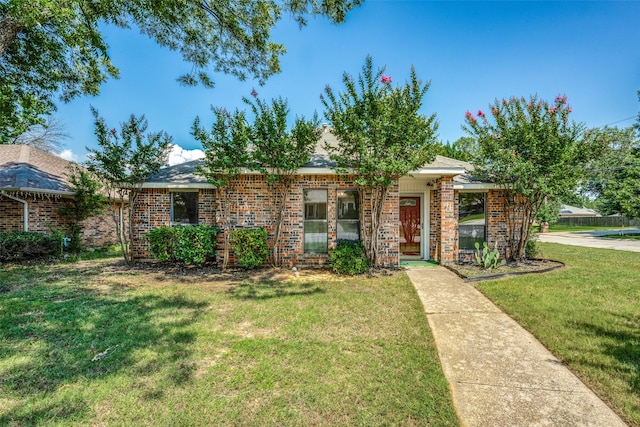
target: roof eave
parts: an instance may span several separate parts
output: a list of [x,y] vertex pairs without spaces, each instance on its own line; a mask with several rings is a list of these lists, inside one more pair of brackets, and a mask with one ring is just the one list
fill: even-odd
[[459,183],[454,185],[454,190],[465,190],[469,191],[476,190],[480,191],[481,190],[492,190],[501,188],[497,184],[493,183]]
[[74,192],[67,191],[61,190],[51,190],[39,189],[28,187],[5,187],[0,189],[0,191],[9,192],[37,193],[38,194],[47,194],[63,196],[73,196]]

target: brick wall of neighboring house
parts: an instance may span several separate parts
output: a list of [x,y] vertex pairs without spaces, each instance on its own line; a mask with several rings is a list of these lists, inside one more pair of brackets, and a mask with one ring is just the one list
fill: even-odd
[[[287,200],[282,230],[280,252],[283,266],[326,264],[328,260],[328,254],[312,254],[304,253],[304,208],[303,193],[305,189],[326,189],[328,200],[327,214],[329,248],[335,247],[337,231],[336,213],[337,191],[357,188],[352,179],[346,176],[330,175],[304,175],[296,177]],[[228,195],[232,209],[232,228],[252,228],[265,227],[268,231],[271,245],[275,226],[271,199],[278,193],[268,186],[264,178],[259,175],[246,175],[239,178]],[[138,237],[134,242],[134,257],[143,259],[149,257],[147,250],[148,244],[144,236],[151,230],[157,227],[170,225],[170,210],[171,198],[169,189],[144,189],[135,215],[134,235]],[[397,265],[399,258],[398,198],[399,194],[397,184],[387,195],[382,221],[380,253],[384,265]],[[215,224],[214,211],[217,207],[214,190],[199,190],[199,220],[201,224],[211,225]],[[362,209],[370,211],[370,200],[366,198]],[[235,261],[231,256],[230,265]]]
[[[52,229],[64,231],[67,223],[65,219],[58,214],[58,208],[69,200],[65,198],[39,195],[24,197],[18,197],[28,202],[29,216],[29,231],[50,234]],[[84,223],[84,244],[89,247],[99,247],[118,242],[114,222],[108,212],[107,213],[88,219]],[[3,213],[0,217],[0,232],[24,232],[23,211],[23,204],[14,200],[0,196],[0,209]]]

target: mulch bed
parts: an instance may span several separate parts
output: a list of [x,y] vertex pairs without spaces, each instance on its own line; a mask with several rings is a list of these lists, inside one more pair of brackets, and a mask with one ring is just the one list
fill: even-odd
[[543,273],[566,267],[562,262],[544,259],[534,259],[530,260],[526,260],[516,263],[510,263],[495,269],[484,269],[475,264],[470,263],[466,264],[462,264],[448,265],[447,268],[454,272],[466,281],[476,281],[489,280],[519,275],[537,273]]

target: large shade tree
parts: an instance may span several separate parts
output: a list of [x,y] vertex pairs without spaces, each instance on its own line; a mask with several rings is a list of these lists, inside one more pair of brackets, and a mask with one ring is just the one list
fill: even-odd
[[589,196],[596,198],[596,208],[604,214],[620,214],[629,218],[640,217],[640,141],[634,127],[619,129],[615,127],[607,127],[600,129],[590,129],[587,134],[589,138],[596,140],[605,146],[603,154],[589,162],[585,180],[582,185],[582,191]]
[[0,143],[6,143],[27,130],[33,124],[44,124],[44,117],[55,110],[55,96],[59,95],[63,102],[83,94],[96,95],[102,83],[109,77],[118,77],[119,71],[111,61],[107,43],[102,33],[105,24],[126,28],[135,27],[161,45],[178,52],[191,67],[179,79],[183,84],[213,86],[211,72],[221,72],[234,75],[241,79],[254,78],[261,82],[280,70],[280,56],[285,53],[285,46],[271,40],[271,31],[284,14],[289,14],[303,26],[308,16],[323,15],[337,23],[344,21],[347,12],[362,0],[193,0],[158,0],[151,2],[144,0],[1,0],[0,6]]
[[554,200],[574,192],[582,174],[584,164],[599,153],[598,141],[583,137],[583,125],[570,121],[571,108],[565,96],[557,96],[552,104],[533,96],[528,99],[516,98],[497,100],[489,106],[489,115],[480,110],[475,114],[466,112],[464,129],[478,142],[476,155],[472,162],[477,166],[474,173],[497,184],[506,194],[505,210],[509,233],[508,241],[511,259],[520,260],[525,256],[525,250],[532,224],[545,200]]
[[[338,141],[337,145],[325,147],[336,164],[336,172],[356,175],[355,183],[360,187],[361,207],[365,199],[371,200],[371,210],[361,209],[361,233],[363,237],[366,255],[372,266],[378,266],[382,261],[379,251],[379,243],[384,205],[389,191],[396,183],[398,179],[432,161],[439,149],[436,137],[437,122],[434,114],[427,116],[420,112],[430,82],[422,83],[412,67],[409,78],[404,84],[393,86],[391,76],[384,74],[385,68],[374,69],[372,57],[368,56],[357,79],[347,73],[343,74],[344,92],[336,93],[328,85],[322,98],[326,117],[330,121]],[[365,218],[365,211],[370,212],[370,218]]]

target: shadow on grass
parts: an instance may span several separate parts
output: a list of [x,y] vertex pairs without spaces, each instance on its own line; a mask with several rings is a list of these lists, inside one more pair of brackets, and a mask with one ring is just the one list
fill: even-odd
[[227,292],[232,296],[239,299],[266,299],[300,295],[309,295],[326,292],[323,288],[316,283],[310,282],[292,283],[277,281],[261,281],[256,283],[246,280],[239,284],[231,286]]
[[[192,378],[193,368],[187,362],[191,353],[190,346],[196,339],[195,333],[189,330],[189,326],[196,321],[207,304],[188,300],[181,296],[143,295],[130,295],[124,286],[111,286],[107,291],[93,287],[70,286],[44,279],[32,286],[23,286],[0,296],[0,396],[22,403],[0,412],[0,425],[18,425],[37,424],[47,420],[65,421],[81,421],[92,415],[89,403],[79,393],[70,397],[57,392],[67,385],[99,379],[128,370],[138,375],[152,375],[161,376],[176,384],[183,384]],[[144,362],[146,372],[139,372],[138,368]],[[145,361],[140,360],[140,352],[144,353]]]
[[[585,322],[575,323],[575,327],[585,331],[590,335],[601,337],[601,344],[602,354],[614,358],[616,362],[615,371],[619,372],[618,380],[622,379],[626,383],[636,396],[640,396],[640,316],[623,315],[615,313],[611,313],[617,320],[605,326]],[[582,361],[584,363],[605,371],[612,368],[607,364]],[[640,408],[636,404],[634,413],[635,421],[640,420]]]

